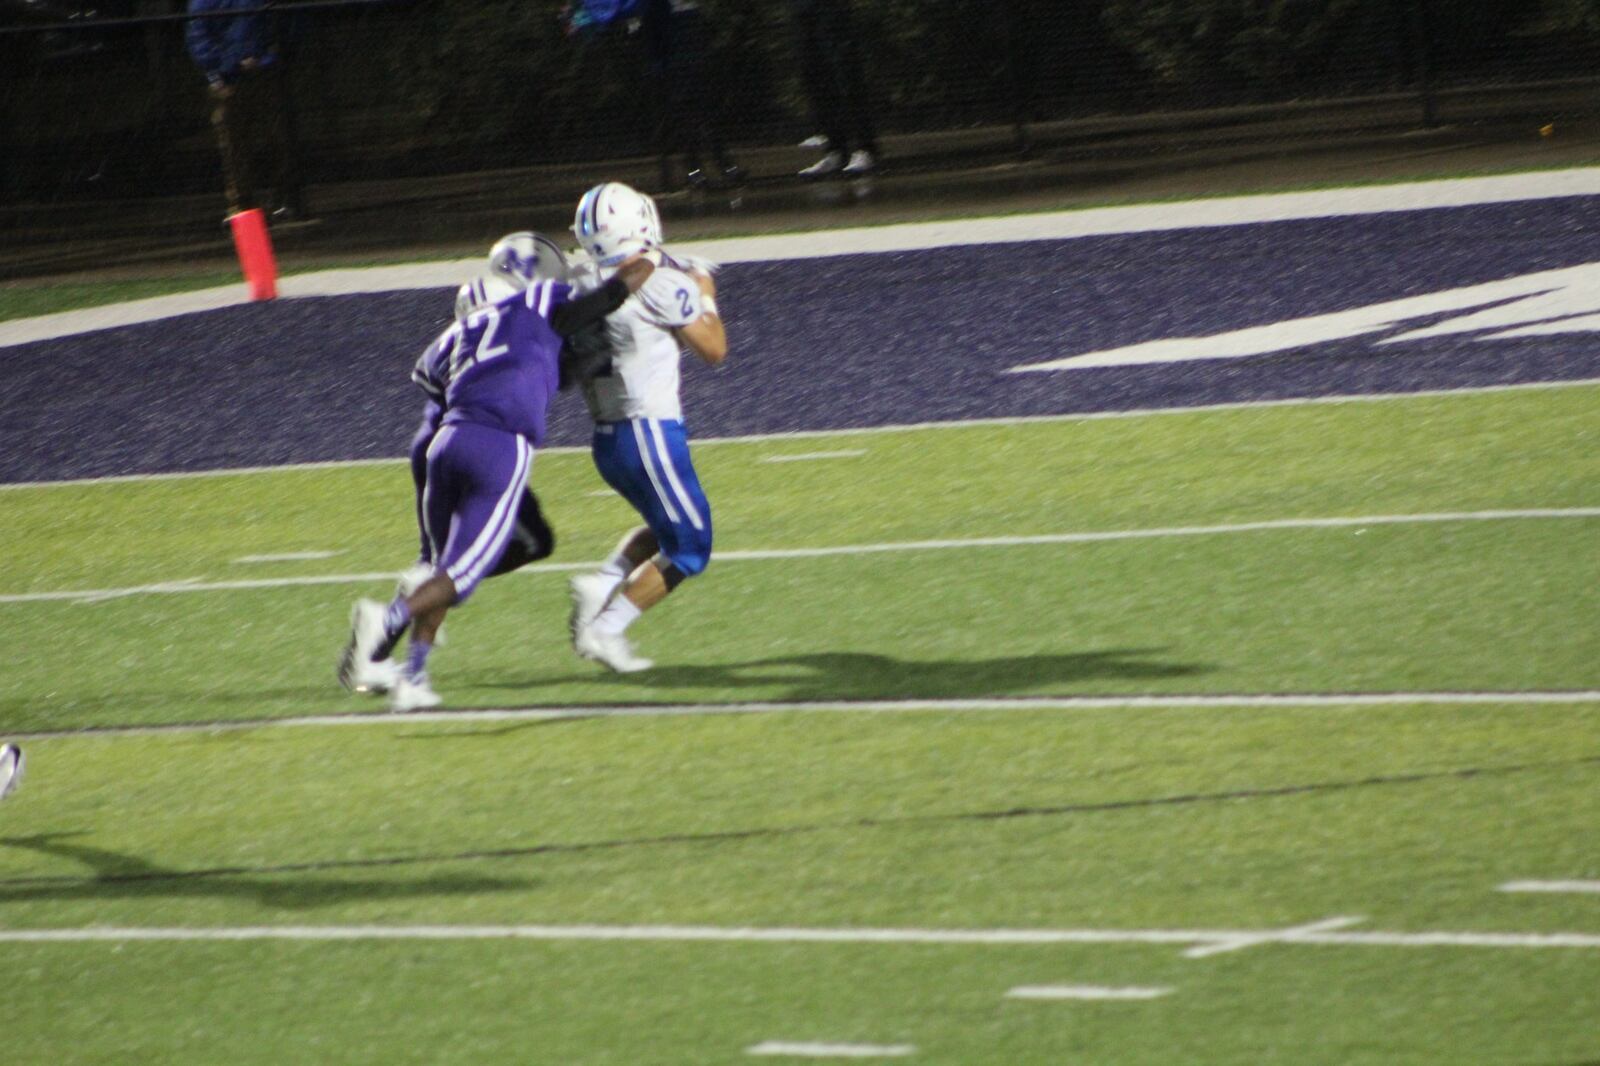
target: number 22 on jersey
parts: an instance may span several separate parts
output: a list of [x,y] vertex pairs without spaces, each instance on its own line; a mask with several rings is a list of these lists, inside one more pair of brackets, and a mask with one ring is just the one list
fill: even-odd
[[[509,351],[509,345],[494,343],[502,317],[497,307],[489,306],[472,312],[457,340],[449,362],[452,380],[470,366],[490,360]],[[475,348],[469,344],[470,337],[481,328],[482,332]]]

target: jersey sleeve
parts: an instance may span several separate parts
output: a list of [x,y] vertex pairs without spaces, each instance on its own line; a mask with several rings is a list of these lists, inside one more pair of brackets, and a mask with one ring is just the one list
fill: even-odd
[[698,284],[683,271],[657,268],[636,294],[648,320],[657,325],[668,328],[685,326],[699,319],[703,313],[701,292]]
[[525,290],[521,301],[527,308],[548,321],[555,308],[574,299],[578,295],[573,286],[560,282],[545,280],[536,282]]
[[448,349],[453,342],[454,329],[447,331],[429,345],[416,362],[411,375],[412,381],[418,385],[430,399],[439,404],[443,404],[448,383],[445,368],[445,361],[448,357]]

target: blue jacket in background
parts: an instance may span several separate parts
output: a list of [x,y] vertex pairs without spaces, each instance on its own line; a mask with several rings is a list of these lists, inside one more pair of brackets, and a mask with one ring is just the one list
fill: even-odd
[[567,13],[569,28],[574,32],[588,31],[597,32],[621,20],[637,17],[642,0],[572,0]]
[[[226,18],[198,18],[189,20],[186,30],[187,49],[195,63],[210,81],[227,83],[238,79],[243,61],[254,58],[263,66],[270,65],[276,58],[270,16],[258,14]],[[257,8],[263,6],[261,0],[189,0],[187,11],[191,14]]]

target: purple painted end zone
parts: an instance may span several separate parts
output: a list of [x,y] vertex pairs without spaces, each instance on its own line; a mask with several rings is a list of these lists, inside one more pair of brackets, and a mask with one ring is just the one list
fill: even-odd
[[[1036,415],[1600,377],[1600,335],[1576,334],[1499,342],[1465,336],[1379,347],[1366,337],[1257,358],[1036,374],[1006,374],[1012,366],[1157,339],[1211,334],[1600,260],[1600,198],[1574,198],[1371,216],[730,266],[720,279],[735,354],[719,372],[686,366],[686,404],[692,431],[702,437],[1020,415]],[[227,309],[1,350],[8,382],[0,403],[0,481],[23,481],[404,455],[422,397],[407,379],[414,357],[448,319],[453,294],[441,290],[283,301]],[[553,408],[549,444],[585,444],[588,423],[576,397],[563,394]]]

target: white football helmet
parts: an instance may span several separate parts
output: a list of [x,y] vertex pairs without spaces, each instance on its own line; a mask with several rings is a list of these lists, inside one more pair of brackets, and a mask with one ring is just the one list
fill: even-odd
[[488,274],[501,277],[523,288],[539,280],[567,281],[570,271],[564,254],[556,243],[543,235],[529,231],[521,231],[505,235],[491,247],[488,258]]
[[602,267],[614,267],[632,255],[657,249],[662,243],[662,229],[658,209],[652,198],[622,183],[608,182],[593,187],[580,199],[572,230],[583,249]]
[[455,303],[455,317],[458,322],[463,321],[474,311],[488,304],[498,302],[521,292],[527,286],[494,274],[486,274],[465,283],[458,290]]

